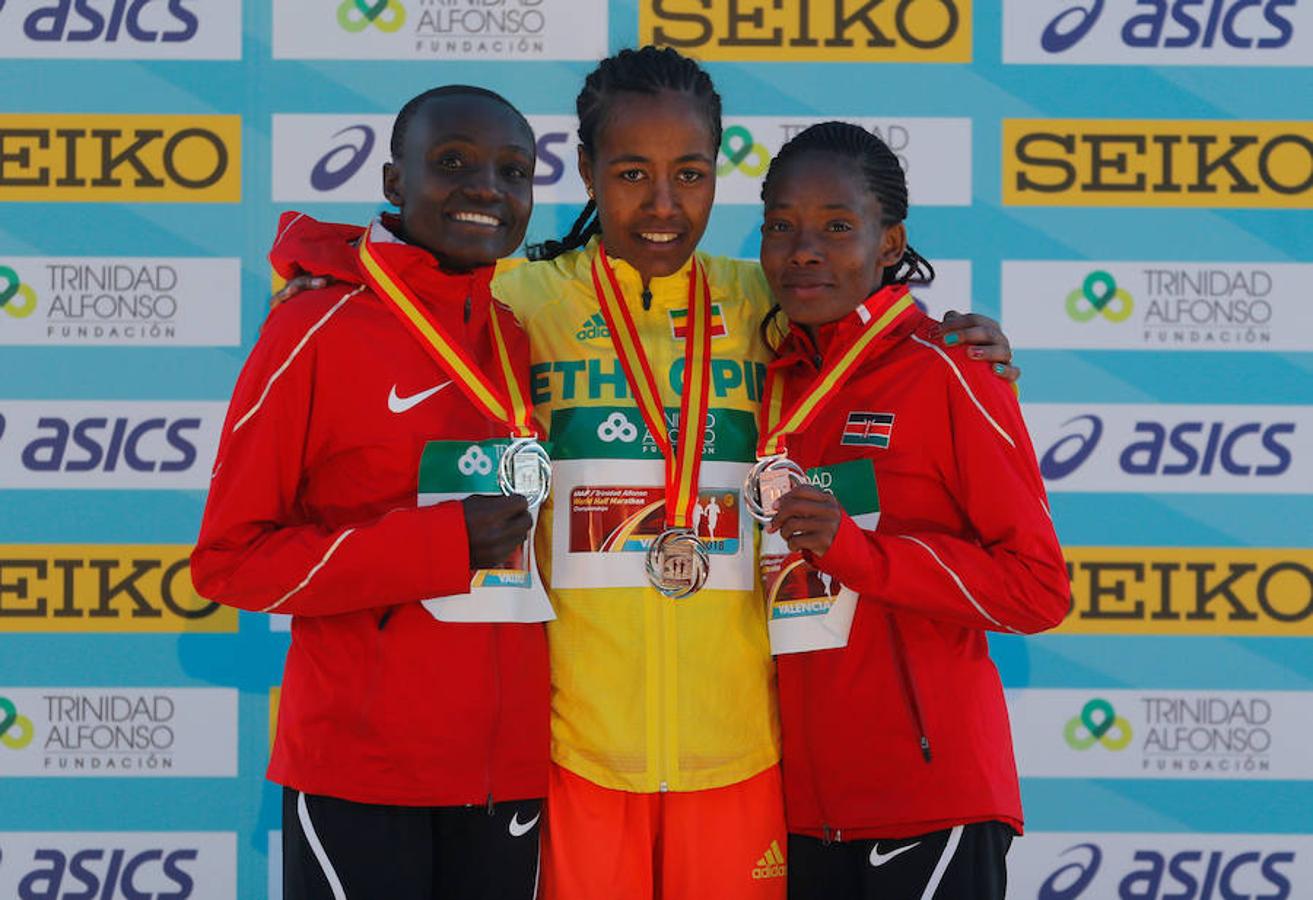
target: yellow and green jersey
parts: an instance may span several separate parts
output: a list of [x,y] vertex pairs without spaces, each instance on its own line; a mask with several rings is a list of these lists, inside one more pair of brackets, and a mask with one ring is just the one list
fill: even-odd
[[[671,600],[650,587],[645,570],[645,548],[664,527],[664,461],[632,396],[594,292],[590,268],[598,247],[596,240],[583,249],[498,273],[493,293],[512,308],[530,336],[532,400],[553,447],[553,494],[540,512],[536,547],[557,619],[548,626],[552,671],[552,751],[555,762],[601,786],[637,792],[702,790],[743,781],[778,761],[779,749],[774,674],[756,568],[753,521],[740,504],[743,479],[755,456],[756,418],[768,355],[758,328],[772,301],[758,265],[697,254],[708,275],[713,307],[711,395],[694,526],[711,553],[707,586],[687,600]],[[624,261],[611,260],[660,390],[672,439],[678,426],[690,262],[679,273],[650,281],[651,308],[643,308],[639,274]]]

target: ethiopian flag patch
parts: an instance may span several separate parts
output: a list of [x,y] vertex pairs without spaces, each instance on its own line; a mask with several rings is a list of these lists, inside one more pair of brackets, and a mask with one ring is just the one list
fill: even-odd
[[[688,312],[686,308],[677,310],[670,310],[668,314],[670,320],[673,338],[680,340],[685,338],[687,331],[687,320]],[[728,330],[722,312],[721,305],[717,303],[712,303],[711,330],[710,334],[712,339],[728,336]]]
[[840,441],[841,445],[870,446],[884,449],[889,447],[894,419],[894,413],[864,412],[851,412],[848,416]]

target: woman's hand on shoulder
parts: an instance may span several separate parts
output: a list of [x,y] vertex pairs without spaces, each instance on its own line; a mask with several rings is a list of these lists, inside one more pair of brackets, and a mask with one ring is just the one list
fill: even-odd
[[302,291],[325,288],[335,280],[327,276],[299,275],[289,280],[282,289],[271,296],[269,306],[271,312]]
[[1020,377],[1020,369],[1012,364],[1012,353],[1009,341],[998,322],[991,318],[977,313],[962,314],[955,311],[948,311],[936,329],[936,337],[946,346],[967,344],[969,357],[991,363],[995,374],[1009,382],[1016,382]]

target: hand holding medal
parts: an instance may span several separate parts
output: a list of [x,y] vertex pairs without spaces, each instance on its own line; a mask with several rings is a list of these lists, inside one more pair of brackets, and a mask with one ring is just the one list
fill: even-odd
[[[806,474],[799,464],[788,457],[786,443],[790,435],[806,428],[859,367],[878,347],[877,339],[891,331],[908,311],[916,307],[905,285],[896,285],[879,291],[875,297],[888,293],[883,299],[887,305],[880,315],[874,317],[868,308],[875,298],[858,308],[858,315],[864,317],[864,326],[854,340],[840,350],[820,373],[810,387],[785,414],[778,367],[768,368],[762,407],[763,425],[757,451],[758,460],[746,477],[743,490],[745,507],[757,521],[766,524],[775,519],[782,499],[798,485],[809,485]],[[792,541],[793,535],[786,531],[783,536]]]

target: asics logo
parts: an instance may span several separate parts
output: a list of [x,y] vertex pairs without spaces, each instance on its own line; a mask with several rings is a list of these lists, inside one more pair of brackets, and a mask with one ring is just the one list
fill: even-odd
[[395,414],[402,414],[432,396],[451,384],[450,379],[432,388],[404,397],[398,395],[396,385],[392,386],[388,399],[388,409]]
[[536,814],[533,818],[526,823],[520,823],[518,819],[518,811],[513,816],[509,826],[509,832],[512,837],[518,837],[522,836],[528,832],[536,825],[539,820],[541,813]]
[[887,853],[881,854],[879,851],[879,843],[877,842],[873,845],[869,860],[872,867],[880,867],[896,857],[919,846],[921,842],[914,843],[897,848]]

